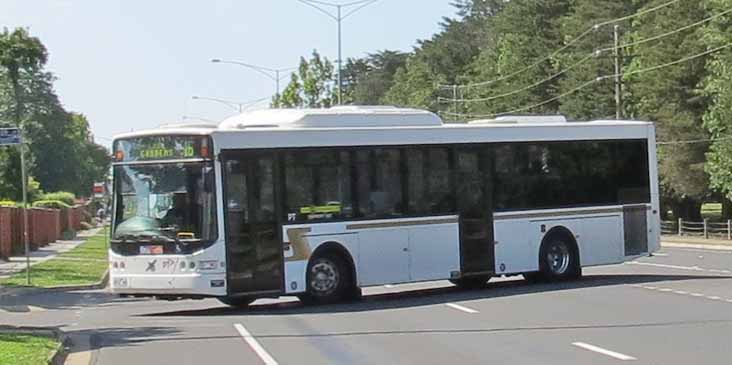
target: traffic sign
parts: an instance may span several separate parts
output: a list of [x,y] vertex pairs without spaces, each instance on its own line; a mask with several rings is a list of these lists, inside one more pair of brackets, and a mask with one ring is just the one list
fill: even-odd
[[0,146],[5,145],[17,145],[22,143],[21,133],[19,128],[0,128]]

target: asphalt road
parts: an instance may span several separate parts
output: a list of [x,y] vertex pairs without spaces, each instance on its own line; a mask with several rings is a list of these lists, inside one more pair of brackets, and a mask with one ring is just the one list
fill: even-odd
[[60,326],[76,338],[90,338],[94,363],[106,365],[158,364],[368,364],[615,364],[626,361],[643,364],[732,364],[732,251],[666,248],[657,255],[621,265],[585,269],[585,277],[578,282],[555,284],[528,284],[519,278],[495,279],[484,290],[460,291],[444,281],[367,289],[361,302],[324,306],[304,306],[292,298],[258,301],[248,310],[229,309],[214,300],[166,302],[138,299],[120,299],[103,292],[82,292],[43,294],[6,300],[0,311],[0,324]]

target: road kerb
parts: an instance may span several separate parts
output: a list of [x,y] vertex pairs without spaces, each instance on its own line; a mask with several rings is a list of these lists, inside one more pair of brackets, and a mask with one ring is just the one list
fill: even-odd
[[[54,327],[39,327],[17,326],[0,325],[0,333],[7,334],[16,334],[48,337],[56,339],[59,344],[54,352],[49,357],[47,361],[49,364],[56,365],[62,365],[66,356],[66,350],[70,343],[68,336],[62,331]],[[80,364],[72,364],[74,365],[87,365],[90,363]]]
[[730,251],[732,251],[732,245],[721,245],[709,244],[691,243],[687,243],[669,242],[661,241],[661,247],[678,248],[704,249],[707,250]]
[[97,283],[81,285],[71,285],[48,287],[29,287],[25,286],[19,287],[0,287],[0,303],[2,303],[1,299],[5,297],[26,295],[31,293],[42,292],[67,291],[92,290],[104,289],[108,286],[109,278],[109,272],[107,269],[102,279]]

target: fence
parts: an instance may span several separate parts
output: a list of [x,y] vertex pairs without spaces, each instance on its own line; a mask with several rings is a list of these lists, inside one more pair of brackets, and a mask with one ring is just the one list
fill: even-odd
[[[78,206],[71,208],[59,210],[53,209],[34,208],[28,209],[28,239],[31,250],[35,250],[50,243],[62,238],[64,232],[70,231],[74,232],[83,228],[81,223],[84,218],[84,207]],[[0,258],[6,258],[10,256],[24,254],[23,228],[24,224],[22,208],[0,207]]]
[[692,236],[707,238],[720,238],[730,240],[732,240],[732,220],[728,220],[725,222],[712,222],[706,219],[702,222],[690,222],[679,219],[676,221],[661,221],[661,232],[665,235]]

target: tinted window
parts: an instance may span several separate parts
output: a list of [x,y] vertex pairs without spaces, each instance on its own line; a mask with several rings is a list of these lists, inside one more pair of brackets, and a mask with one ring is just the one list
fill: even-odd
[[356,159],[355,164],[357,193],[360,212],[359,216],[363,217],[376,218],[395,216],[401,216],[404,212],[402,198],[401,152],[397,149],[374,149],[370,150],[360,150],[355,153]]
[[287,221],[339,218],[349,218],[353,216],[353,209],[351,195],[350,161],[348,153],[331,150],[327,151],[300,151],[288,152],[284,154],[286,196],[285,200]]
[[647,150],[646,141],[573,141],[569,142],[504,144],[496,146],[495,169],[495,194],[496,210],[519,209],[530,209],[586,205],[601,205],[646,203],[650,201]]
[[450,151],[446,148],[412,148],[407,151],[408,191],[409,214],[434,214],[455,212],[454,199],[451,186]]

